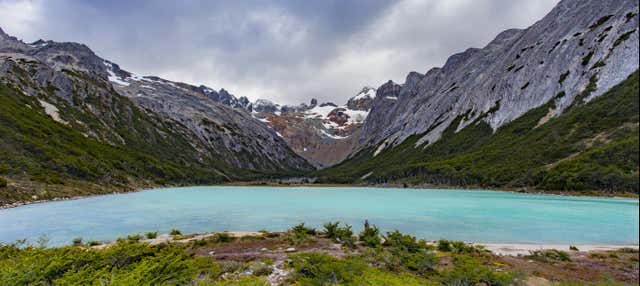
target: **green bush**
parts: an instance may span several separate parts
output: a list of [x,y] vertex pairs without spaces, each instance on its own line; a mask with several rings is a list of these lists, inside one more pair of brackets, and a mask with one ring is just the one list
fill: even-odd
[[567,252],[559,250],[553,249],[548,249],[546,250],[539,250],[529,251],[530,254],[527,257],[533,260],[544,262],[548,262],[552,263],[557,262],[571,261],[570,256]]
[[213,237],[213,241],[217,243],[227,243],[233,241],[235,238],[228,233],[224,232],[220,233],[216,233]]
[[147,239],[153,239],[157,238],[158,232],[156,231],[154,232],[147,232],[145,235]]
[[324,224],[324,230],[323,232],[326,237],[331,239],[335,242],[340,243],[348,247],[355,247],[355,238],[351,226],[347,224],[343,227],[341,227],[339,222],[334,223],[330,222]]
[[292,271],[291,280],[298,282],[301,285],[332,285],[344,283],[346,284],[350,282],[355,281],[359,278],[367,267],[363,261],[353,258],[349,258],[341,260],[324,254],[314,253],[306,253],[297,255],[291,257],[292,260],[290,264]]
[[453,247],[450,241],[441,239],[441,240],[438,241],[437,245],[437,249],[440,251],[445,252],[449,252],[453,251]]
[[136,235],[131,235],[127,236],[127,240],[138,242],[139,241],[142,239],[142,235],[138,234],[134,234]]
[[482,265],[470,256],[463,255],[454,257],[453,265],[453,269],[443,272],[440,281],[443,285],[493,285],[500,286],[515,285],[515,282],[522,280],[522,275],[518,273],[502,272],[496,272],[487,267]]
[[339,222],[328,222],[323,225],[324,228],[323,233],[325,236],[326,237],[335,241],[337,239],[338,235]]
[[178,245],[163,245],[151,246],[147,244],[125,240],[121,240],[108,248],[102,249],[87,249],[70,246],[57,248],[45,248],[29,246],[23,247],[16,245],[0,245],[0,279],[3,285],[91,285],[101,281],[114,285],[156,285],[160,284],[181,285],[191,284],[201,277],[209,277],[216,278],[221,274],[220,268],[212,258],[194,257],[186,252],[184,246]]
[[4,178],[0,176],[0,188],[2,188],[7,187],[8,183],[8,181]]
[[72,245],[76,246],[80,246],[84,243],[83,242],[82,238],[78,237],[79,238],[74,238],[72,241]]
[[264,264],[260,264],[253,268],[252,270],[252,274],[256,276],[266,276],[270,275],[273,271],[273,268],[270,266]]
[[170,235],[176,236],[174,235],[180,235],[182,234],[180,230],[176,229],[172,229],[170,232]]
[[366,222],[365,220],[363,231],[359,234],[358,239],[359,237],[359,241],[363,242],[365,246],[372,247],[376,247],[380,246],[381,242],[380,233],[378,227],[374,225],[370,225],[367,220]]
[[313,228],[310,228],[306,227],[304,223],[300,223],[300,224],[294,226],[288,230],[289,233],[293,235],[294,242],[296,243],[300,243],[307,239],[310,236],[316,235],[317,231]]
[[94,246],[101,245],[102,243],[98,241],[94,240],[92,240],[86,243],[88,244],[86,245],[90,246]]
[[421,249],[427,249],[431,248],[427,246],[426,243],[417,240],[414,236],[403,234],[396,230],[392,232],[387,232],[387,235],[385,236],[385,240],[383,245],[388,247],[399,248],[411,252],[416,252]]

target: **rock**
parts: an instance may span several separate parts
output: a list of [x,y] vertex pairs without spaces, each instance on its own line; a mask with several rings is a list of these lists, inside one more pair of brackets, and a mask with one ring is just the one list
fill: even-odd
[[286,247],[285,252],[295,252],[296,250],[296,248],[290,247],[288,248],[287,249]]
[[[557,108],[554,117],[562,114],[585,88],[592,78],[596,79],[597,88],[586,100],[594,98],[623,80],[638,68],[639,55],[638,44],[638,1],[595,1],[563,0],[545,17],[528,28],[505,30],[482,49],[472,48],[451,56],[442,68],[433,68],[425,74],[410,72],[404,84],[398,85],[390,81],[379,87],[369,115],[363,127],[360,139],[363,143],[355,152],[364,147],[379,146],[383,141],[399,144],[411,135],[423,133],[430,130],[415,144],[432,143],[438,140],[445,129],[459,116],[468,114],[468,118],[455,127],[459,130],[479,119],[487,122],[494,130],[515,119],[532,109],[554,100]],[[593,25],[607,15],[614,15],[600,25]],[[624,33],[630,33],[627,40],[615,44]],[[566,96],[555,99],[560,92],[565,92]],[[629,19],[625,16],[631,12],[637,14]]]
[[[30,94],[45,95],[48,103],[60,110],[68,106],[100,123],[91,126],[81,122],[85,116],[68,118],[76,113],[61,114],[67,122],[73,122],[73,127],[90,137],[114,145],[128,145],[131,138],[139,138],[143,141],[172,145],[178,141],[187,146],[181,147],[182,153],[189,153],[191,157],[184,159],[190,162],[206,162],[221,161],[226,166],[251,170],[272,172],[287,169],[311,170],[312,166],[301,157],[292,152],[283,139],[264,123],[252,117],[244,108],[250,108],[248,99],[238,99],[224,89],[217,91],[202,85],[196,86],[167,80],[153,76],[139,76],[122,69],[117,64],[98,57],[86,44],[46,41],[36,41],[31,46],[1,32],[0,37],[0,81],[14,84]],[[140,116],[140,112],[153,119],[143,125],[134,123]],[[16,70],[29,70],[28,79],[18,78]],[[276,108],[265,105],[260,108]],[[133,128],[121,128],[129,125]],[[227,171],[221,168],[220,173]]]

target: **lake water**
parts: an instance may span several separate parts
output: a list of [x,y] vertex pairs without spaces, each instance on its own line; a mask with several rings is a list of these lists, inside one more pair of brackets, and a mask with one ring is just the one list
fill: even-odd
[[8,243],[21,239],[36,240],[39,236],[46,235],[50,245],[69,244],[74,237],[82,237],[86,240],[110,240],[131,234],[155,231],[166,233],[175,228],[185,233],[220,231],[254,231],[261,230],[282,231],[300,222],[319,228],[327,221],[342,221],[353,225],[356,231],[360,230],[365,219],[385,231],[398,230],[426,239],[449,239],[482,242],[538,243],[574,243],[639,244],[639,200],[625,199],[554,196],[471,190],[437,190],[362,188],[268,187],[238,187],[212,186],[204,187],[170,188],[123,194],[100,196],[82,199],[34,204],[0,211],[0,242]]

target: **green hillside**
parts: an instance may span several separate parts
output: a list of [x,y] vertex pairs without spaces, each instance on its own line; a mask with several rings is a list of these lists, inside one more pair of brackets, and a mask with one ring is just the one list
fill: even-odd
[[[541,120],[555,105],[555,99],[542,106],[528,112],[516,120],[499,128],[495,133],[484,121],[478,120],[457,133],[453,132],[463,116],[459,117],[444,133],[440,140],[430,145],[415,146],[416,141],[425,134],[414,135],[399,145],[384,151],[374,157],[373,148],[365,149],[338,165],[315,173],[323,182],[432,184],[458,186],[473,186],[507,188],[533,188],[541,190],[617,192],[638,192],[639,115],[638,102],[638,71],[627,79],[604,94],[587,103],[582,102],[594,88],[592,84],[576,98],[576,103],[561,115],[537,127]],[[561,92],[556,98],[564,96]]]
[[[249,180],[253,178],[269,176],[270,174],[251,172],[234,168],[215,158],[199,158],[197,152],[182,135],[172,131],[163,121],[152,118],[129,102],[127,98],[115,95],[109,109],[120,111],[120,116],[114,116],[113,125],[126,144],[115,144],[85,136],[80,130],[55,121],[45,113],[37,98],[32,96],[26,96],[9,86],[0,85],[0,205],[21,201],[28,201],[123,191],[146,186],[185,184],[209,184],[231,180]],[[70,106],[59,112],[72,112],[90,127],[86,130],[100,132],[101,119],[89,113]]]

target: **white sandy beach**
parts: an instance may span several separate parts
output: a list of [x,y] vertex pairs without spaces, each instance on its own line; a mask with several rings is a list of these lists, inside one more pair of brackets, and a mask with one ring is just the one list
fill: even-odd
[[529,254],[529,251],[545,249],[556,249],[566,251],[570,251],[570,246],[575,246],[580,251],[602,251],[613,250],[623,248],[628,248],[639,249],[639,244],[620,245],[600,244],[538,244],[516,243],[472,243],[476,245],[483,245],[487,249],[498,255],[511,255],[509,256],[525,255]]

